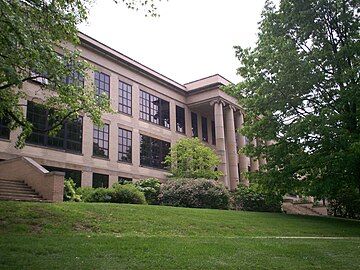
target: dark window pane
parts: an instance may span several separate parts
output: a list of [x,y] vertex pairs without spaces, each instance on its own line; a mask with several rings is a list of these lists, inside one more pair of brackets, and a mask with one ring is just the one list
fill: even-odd
[[140,98],[139,102],[140,112],[140,118],[165,127],[170,129],[170,109],[169,102],[159,98],[144,91],[140,90]]
[[192,136],[194,137],[198,137],[198,129],[197,114],[192,112],[191,111],[191,116],[192,132]]
[[4,118],[0,118],[0,138],[9,139],[10,135],[10,128],[9,130],[8,125],[10,122],[8,119]]
[[109,176],[104,174],[93,173],[93,180],[92,187],[95,188],[108,188],[109,186]]
[[132,178],[123,177],[119,176],[118,179],[118,183],[124,185],[122,184],[132,183]]
[[168,142],[157,139],[144,135],[140,135],[140,165],[163,169],[165,166],[163,163],[170,149],[170,143]]
[[176,130],[181,133],[185,133],[185,109],[181,107],[177,106],[176,107]]
[[120,81],[119,82],[119,104],[118,108],[119,112],[120,112],[131,115],[132,113],[132,86]]
[[132,132],[128,130],[120,128],[119,127],[118,142],[118,160],[131,163],[132,161]]
[[[56,135],[50,136],[48,132],[44,132],[36,130],[32,132],[26,141],[30,143],[56,148],[67,150],[74,152],[82,152],[82,128],[83,130],[82,116],[74,120],[66,120]],[[59,120],[52,118],[52,110],[48,110],[43,106],[30,101],[28,101],[27,110],[27,120],[33,124],[34,128],[42,130],[46,130],[52,127]]]
[[216,141],[215,126],[215,122],[213,121],[211,121],[211,125],[212,139],[212,144],[215,145],[216,145]]
[[202,129],[202,140],[206,142],[208,142],[208,132],[207,119],[206,117],[202,117],[201,119]]
[[65,178],[67,179],[71,178],[74,182],[76,187],[81,187],[81,171],[77,170],[68,169],[56,167],[50,166],[44,166],[43,164],[43,167],[49,171],[54,171],[65,172]]
[[99,96],[105,93],[108,98],[110,95],[110,76],[101,72],[95,71],[95,76],[96,94]]
[[109,142],[109,127],[108,123],[103,125],[105,126],[101,127],[94,126],[93,137],[93,155],[95,156],[108,158]]

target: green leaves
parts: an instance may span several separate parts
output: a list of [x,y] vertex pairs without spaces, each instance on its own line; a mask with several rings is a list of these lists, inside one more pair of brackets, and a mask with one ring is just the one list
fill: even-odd
[[262,167],[260,172],[250,174],[248,178],[264,189],[282,192],[295,192],[308,194],[322,198],[326,197],[331,198],[342,186],[359,194],[360,180],[360,155],[354,150],[360,141],[359,56],[360,48],[359,41],[359,24],[358,3],[354,1],[337,0],[333,1],[322,0],[312,1],[282,0],[277,10],[268,0],[262,14],[257,45],[254,49],[235,47],[236,55],[241,63],[238,73],[243,77],[243,82],[230,88],[227,92],[237,97],[246,110],[245,125],[241,132],[251,140],[255,137],[265,141],[274,140],[276,144],[258,147],[247,146],[242,151],[254,157],[265,155],[268,163]]
[[169,155],[165,159],[165,164],[169,166],[172,177],[181,178],[194,178],[217,179],[221,175],[221,171],[215,171],[216,166],[218,166],[220,162],[220,159],[212,149],[206,146],[197,138],[185,138],[179,140],[173,147],[172,145]]

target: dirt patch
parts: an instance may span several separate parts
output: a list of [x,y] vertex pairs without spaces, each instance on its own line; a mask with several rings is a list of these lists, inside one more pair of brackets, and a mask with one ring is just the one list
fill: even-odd
[[87,223],[82,223],[78,222],[73,224],[73,229],[78,232],[99,232],[99,228],[97,228],[97,227]]

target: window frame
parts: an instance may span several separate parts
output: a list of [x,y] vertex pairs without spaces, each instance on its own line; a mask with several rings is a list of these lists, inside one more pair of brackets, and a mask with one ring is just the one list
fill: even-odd
[[[109,99],[110,97],[110,75],[100,71],[95,71],[94,74],[94,81],[96,89],[96,96],[100,97],[103,93],[106,93],[106,95]],[[106,80],[107,78],[108,80],[108,81]],[[109,87],[106,87],[107,86]]]
[[132,85],[119,80],[118,85],[118,112],[123,113],[128,115],[132,115]]
[[[103,127],[99,127],[95,125],[93,125],[93,156],[96,157],[109,159],[109,147],[110,129],[110,125],[106,123],[104,123]],[[104,151],[105,154],[98,154],[100,153],[95,151]],[[103,147],[100,147],[99,142],[102,142]],[[97,147],[95,144],[95,140],[97,140]],[[107,132],[105,129],[107,126]],[[97,134],[97,137],[95,137],[95,134]],[[106,148],[105,146],[105,142],[107,146]]]
[[[139,96],[139,118],[145,121],[170,129],[171,124],[170,113],[170,102],[149,93],[145,91],[140,89]],[[168,112],[164,113],[165,109]],[[156,101],[159,104],[155,104]],[[157,111],[158,117],[156,114]]]
[[176,106],[176,131],[180,133],[185,134],[186,132],[186,125],[185,112],[185,108],[181,107],[177,105]]
[[191,123],[192,133],[192,137],[197,138],[195,137],[199,137],[198,122],[198,117],[197,113],[193,112],[191,112]]
[[[165,165],[163,163],[165,160],[165,158],[170,151],[171,143],[166,141],[165,141],[155,138],[142,134],[140,134],[140,166],[145,167],[149,167],[157,169],[165,169]],[[143,149],[143,143],[144,139],[149,141],[147,146],[145,146],[149,149]],[[145,151],[145,157],[143,154]]]
[[[78,154],[82,154],[83,142],[83,117],[79,116],[78,118],[71,121],[65,120],[62,126],[60,131],[54,136],[49,136],[48,132],[36,132],[34,130],[26,140],[26,144],[31,144],[43,146],[55,149],[60,149],[69,152]],[[31,101],[27,101],[27,108],[26,117],[27,121],[31,122],[35,126],[39,126],[44,130],[48,129],[52,125],[49,125],[49,119],[51,114],[51,110],[47,109],[41,104],[36,103]],[[74,135],[79,137],[78,141],[75,138],[70,135]],[[73,130],[77,132],[69,133]],[[77,145],[77,147],[73,146]]]
[[[118,130],[118,161],[132,164],[132,131],[130,130],[119,127]],[[130,153],[130,157],[125,160],[120,158],[120,155],[122,155],[122,157],[127,155]],[[130,150],[130,152],[126,152],[123,150],[125,148],[129,148]],[[120,148],[122,148],[121,152],[120,149]],[[121,131],[121,135],[120,133]]]
[[[95,188],[109,188],[109,175],[106,174],[94,173],[92,175],[92,187]],[[101,181],[105,181],[105,185],[104,186],[104,182],[103,182],[101,186],[96,185],[95,187],[95,181]],[[95,177],[98,177],[98,179],[95,179]],[[101,179],[102,178],[104,179]]]

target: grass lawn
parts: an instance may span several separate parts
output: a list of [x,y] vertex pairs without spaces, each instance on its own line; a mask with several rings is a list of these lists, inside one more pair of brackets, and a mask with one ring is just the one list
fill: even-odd
[[7,269],[360,269],[360,222],[332,218],[295,216],[280,214],[179,208],[155,206],[83,203],[46,203],[0,202],[0,269]]

